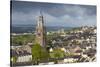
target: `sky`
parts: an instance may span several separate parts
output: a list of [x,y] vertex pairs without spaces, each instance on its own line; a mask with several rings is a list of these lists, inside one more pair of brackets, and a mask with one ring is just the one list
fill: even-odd
[[94,5],[85,5],[67,4],[49,3],[33,2],[17,1],[12,1],[11,6],[11,11],[12,19],[11,17],[12,23],[13,24],[29,24],[36,25],[38,18],[39,15],[40,17],[40,11],[42,11],[42,14],[44,18],[44,22],[46,26],[63,26],[72,27],[83,26],[87,25],[88,26],[96,25],[96,6]]

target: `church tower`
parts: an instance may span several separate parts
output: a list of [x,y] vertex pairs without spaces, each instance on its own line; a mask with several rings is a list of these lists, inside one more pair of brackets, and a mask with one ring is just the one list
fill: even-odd
[[46,35],[45,31],[44,22],[43,16],[40,10],[40,16],[38,17],[36,29],[36,43],[40,44],[43,48],[44,47],[46,46],[46,37],[45,33]]

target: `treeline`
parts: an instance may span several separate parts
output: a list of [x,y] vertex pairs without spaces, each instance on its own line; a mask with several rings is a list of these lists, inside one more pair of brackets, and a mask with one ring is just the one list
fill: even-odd
[[36,35],[31,34],[33,35],[23,35],[11,36],[11,45],[25,45],[25,44],[34,42],[35,36]]

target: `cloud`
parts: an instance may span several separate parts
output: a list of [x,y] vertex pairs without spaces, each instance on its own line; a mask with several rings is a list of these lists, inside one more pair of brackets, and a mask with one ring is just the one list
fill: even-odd
[[33,11],[32,9],[31,11],[27,12],[28,13],[21,11],[16,11],[12,12],[12,23],[15,24],[36,24],[37,18],[40,14],[39,13],[38,11],[34,12]]
[[15,24],[36,24],[37,18],[40,14],[39,12],[41,9],[44,16],[44,20],[46,25],[49,26],[49,25],[52,26],[74,26],[89,25],[96,25],[96,6],[85,5],[81,5],[65,4],[56,4],[52,3],[54,4],[46,3],[30,2],[26,2],[14,1],[12,7],[12,23]]

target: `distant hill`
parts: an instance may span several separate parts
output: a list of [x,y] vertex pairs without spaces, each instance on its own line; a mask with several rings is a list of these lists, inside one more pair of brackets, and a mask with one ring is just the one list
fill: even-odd
[[[11,25],[11,33],[21,33],[34,32],[36,29],[36,25],[33,25],[30,24],[26,25]],[[46,31],[56,31],[63,28],[63,29],[68,30],[72,29],[74,27],[69,27],[57,26],[46,26]]]

